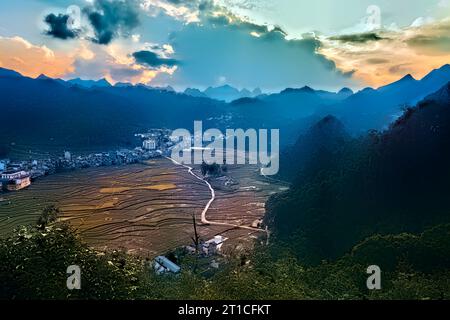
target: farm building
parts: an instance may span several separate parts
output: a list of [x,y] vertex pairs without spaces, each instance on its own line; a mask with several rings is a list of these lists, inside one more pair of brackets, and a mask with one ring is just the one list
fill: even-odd
[[160,274],[168,272],[177,273],[182,269],[177,265],[165,257],[163,256],[159,256],[155,258],[154,263],[154,268],[157,274]]

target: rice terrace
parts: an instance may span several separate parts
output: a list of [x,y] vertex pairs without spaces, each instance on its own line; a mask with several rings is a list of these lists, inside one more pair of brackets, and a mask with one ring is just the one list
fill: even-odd
[[209,188],[201,181],[190,175],[186,169],[164,158],[158,158],[139,164],[108,168],[94,168],[70,172],[58,173],[37,181],[28,189],[21,192],[4,194],[0,206],[0,233],[5,236],[18,226],[36,223],[42,209],[49,205],[54,205],[60,210],[59,221],[69,222],[89,245],[99,250],[123,249],[130,253],[150,258],[177,247],[190,243],[193,232],[192,216],[194,212],[199,223],[199,232],[202,238],[208,239],[220,234],[229,238],[225,245],[232,246],[249,244],[258,234],[258,230],[235,228],[231,225],[252,226],[257,221],[263,218],[265,211],[264,205],[269,195],[286,188],[283,186],[270,183],[260,176],[257,167],[245,166],[230,166],[229,174],[238,182],[234,188],[215,190],[216,197],[208,211],[208,220],[230,225],[201,225],[200,214],[211,197]]

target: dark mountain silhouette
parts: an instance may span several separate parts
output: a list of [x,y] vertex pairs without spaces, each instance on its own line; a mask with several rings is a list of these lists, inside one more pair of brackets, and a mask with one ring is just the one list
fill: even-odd
[[426,87],[426,91],[433,87],[439,85],[444,82],[444,83],[448,81],[448,76],[450,73],[450,64],[446,64],[440,68],[432,71],[426,76],[421,80],[422,84]]
[[209,97],[206,94],[198,89],[192,88],[187,88],[184,92],[184,94],[194,97],[202,97],[204,98]]
[[3,78],[10,77],[21,77],[23,76],[19,73],[15,71],[3,68],[0,67],[0,77],[5,77]]
[[250,117],[255,114],[266,124],[268,119],[272,119],[275,125],[290,123],[296,123],[301,119],[306,119],[312,117],[318,121],[325,116],[317,112],[324,107],[333,105],[340,101],[345,100],[348,96],[348,91],[337,93],[319,90],[315,90],[307,86],[300,88],[287,88],[279,93],[262,96],[262,94],[256,98],[251,100],[247,99],[240,99],[234,102],[233,105],[246,105],[239,111]]
[[418,81],[410,74],[408,74],[404,76],[404,77],[397,81],[382,87],[378,88],[379,93],[380,92],[399,91],[407,89],[415,84]]
[[38,80],[54,80],[44,74],[40,74],[38,77],[35,78]]
[[216,118],[221,114],[222,103],[208,99],[201,99],[164,91],[147,89],[143,86],[127,87],[114,87],[110,86],[85,88],[77,85],[69,86],[56,80],[44,78],[32,79],[4,71],[7,76],[0,76],[0,100],[2,119],[0,130],[0,140],[2,145],[11,146],[12,152],[16,149],[40,152],[57,150],[59,152],[69,147],[82,150],[99,149],[116,146],[128,146],[134,141],[133,134],[154,127],[176,128],[180,127],[191,128],[195,119]]
[[[348,138],[348,134],[345,129],[343,124],[335,117],[331,115],[328,115],[316,124],[308,131],[308,135],[314,138],[315,143],[322,145],[327,145],[333,148],[336,143],[340,143],[335,139],[343,139]],[[330,144],[331,141],[332,147]]]
[[255,88],[251,93],[253,97],[256,97],[263,94],[261,89],[259,88]]
[[231,105],[236,106],[238,106],[243,105],[256,103],[260,101],[258,98],[243,97],[245,98],[240,98],[231,102]]
[[113,86],[118,87],[132,87],[133,85],[132,83],[122,82],[118,82]]
[[[426,97],[414,107],[410,108],[384,132],[371,132],[358,138],[350,138],[342,132],[342,125],[335,118],[329,117],[309,131],[320,138],[313,140],[313,146],[320,152],[311,152],[304,138],[300,138],[293,152],[295,156],[289,160],[295,164],[290,172],[298,172],[288,192],[272,197],[268,204],[267,223],[271,224],[274,231],[274,238],[288,245],[302,261],[314,264],[324,259],[333,259],[347,253],[357,243],[374,234],[396,234],[406,232],[419,233],[429,227],[450,222],[450,205],[448,201],[450,172],[450,83],[446,83],[441,89]],[[405,85],[401,82],[392,87]],[[335,133],[344,139],[336,138]],[[404,79],[411,83],[413,79]]]
[[230,102],[237,99],[242,97],[241,92],[237,89],[229,85],[223,85],[225,86],[215,87],[211,87],[207,88],[204,92],[204,94],[210,98],[215,99],[221,101]]
[[450,83],[449,81],[446,85],[436,92],[427,96],[424,100],[425,101],[433,101],[437,103],[444,104],[447,102],[445,101],[450,101]]
[[174,88],[168,85],[168,86],[161,87],[157,87],[147,86],[146,87],[151,90],[156,90],[160,91],[171,92],[175,93],[176,92]]
[[333,154],[340,149],[350,138],[344,126],[338,119],[333,116],[329,115],[319,121],[303,134],[298,139],[292,147],[287,148],[280,157],[280,171],[279,175],[281,179],[292,181],[304,172],[310,172],[314,170],[313,167],[325,167],[324,162],[333,161]]
[[304,86],[304,87],[296,89],[297,88],[287,88],[280,92],[281,95],[286,94],[298,93],[313,94],[315,93],[315,90],[308,86]]
[[218,87],[210,87],[203,91],[201,91],[198,89],[191,88],[187,88],[184,92],[185,94],[196,97],[206,97],[220,101],[231,102],[243,98],[251,98],[256,97],[262,94],[262,92],[258,87],[252,91],[245,88],[241,90],[239,90],[229,85],[225,85]]
[[109,87],[112,85],[105,79],[101,79],[96,81],[94,80],[85,80],[78,78],[74,79],[73,79],[66,81],[69,83],[73,85],[76,85],[84,88],[103,87]]
[[352,90],[349,88],[345,87],[341,89],[338,93],[340,96],[344,96],[348,97],[354,94],[353,90]]
[[40,74],[37,78],[36,76],[36,80],[52,82],[55,82],[60,84],[64,86],[70,86],[73,85],[63,80],[58,78],[56,79],[49,77],[44,74]]
[[333,114],[343,121],[350,132],[359,134],[371,129],[381,130],[382,129],[387,129],[388,125],[397,119],[408,106],[413,106],[428,95],[436,91],[444,85],[450,80],[450,65],[444,65],[444,66],[431,72],[426,76],[420,80],[414,79],[411,75],[407,75],[401,79],[395,82],[377,89],[367,88],[358,92],[337,104],[323,108],[318,112],[321,114]]
[[[119,84],[112,86],[104,79],[96,81],[76,79],[66,81],[59,79],[52,79],[44,75],[34,79],[23,77],[19,73],[5,69],[0,69],[0,85],[2,116],[20,120],[24,125],[20,130],[13,120],[2,125],[0,131],[7,144],[21,142],[33,146],[50,144],[59,145],[75,144],[92,146],[129,143],[129,135],[150,126],[176,128],[181,126],[189,128],[194,120],[204,120],[213,127],[224,128],[231,126],[238,128],[281,128],[282,145],[295,143],[299,134],[303,134],[309,126],[328,115],[332,115],[341,121],[349,134],[355,135],[371,129],[387,129],[389,125],[399,117],[409,104],[437,90],[450,79],[450,66],[447,65],[433,71],[421,80],[415,80],[411,76],[407,76],[396,82],[378,89],[367,88],[354,94],[349,88],[344,88],[337,93],[305,87],[299,88],[288,88],[276,94],[263,95],[259,89],[240,91],[230,86],[211,88],[203,93],[196,89],[186,90],[186,94],[175,93],[171,87],[155,88],[142,85]],[[234,100],[227,104],[216,99]],[[206,92],[216,96],[212,99],[206,96]],[[239,94],[239,98],[233,99],[235,94]],[[250,93],[252,97],[241,96]]]

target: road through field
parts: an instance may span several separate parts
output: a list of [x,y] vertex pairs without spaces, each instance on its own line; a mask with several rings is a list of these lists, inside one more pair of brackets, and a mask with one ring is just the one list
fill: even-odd
[[190,243],[193,231],[192,220],[192,213],[197,215],[202,239],[210,239],[219,234],[229,239],[225,245],[225,249],[233,250],[237,247],[251,248],[258,234],[265,231],[255,226],[263,218],[266,212],[265,203],[270,196],[282,191],[286,186],[267,181],[260,173],[257,167],[248,165],[229,165],[227,175],[231,182],[230,187],[222,188],[219,180],[206,181],[198,170],[183,166],[166,157],[132,165],[94,168],[62,172],[36,180],[30,187],[24,190],[2,194],[0,204],[0,237],[7,237],[16,228],[26,225],[34,225],[45,207],[53,204],[60,210],[58,221],[70,224],[84,242],[99,251],[122,250],[147,258],[151,258]]
[[217,222],[211,221],[207,219],[206,215],[211,205],[215,199],[215,193],[214,189],[208,181],[199,176],[193,172],[193,168],[189,166],[183,164],[169,157],[165,157],[170,160],[175,164],[179,165],[187,169],[189,173],[197,179],[205,183],[208,187],[211,193],[211,197],[203,210],[201,214],[201,222],[206,225],[226,226],[243,229],[261,232],[267,232],[267,230],[258,228],[252,228],[254,227],[233,224],[221,222]]

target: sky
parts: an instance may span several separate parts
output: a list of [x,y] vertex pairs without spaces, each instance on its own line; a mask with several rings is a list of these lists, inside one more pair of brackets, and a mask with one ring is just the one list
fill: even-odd
[[105,78],[112,83],[123,82],[142,83],[154,86],[171,86],[179,90],[189,87],[204,88],[229,84],[239,88],[260,88],[266,91],[278,91],[288,87],[301,87],[305,85],[318,89],[337,90],[345,86],[353,88],[378,87],[397,80],[409,73],[416,78],[421,78],[432,70],[450,62],[450,0],[317,0],[313,1],[293,0],[28,0],[0,1],[0,67],[16,70],[27,76],[34,77],[44,74],[51,77],[93,79]]

